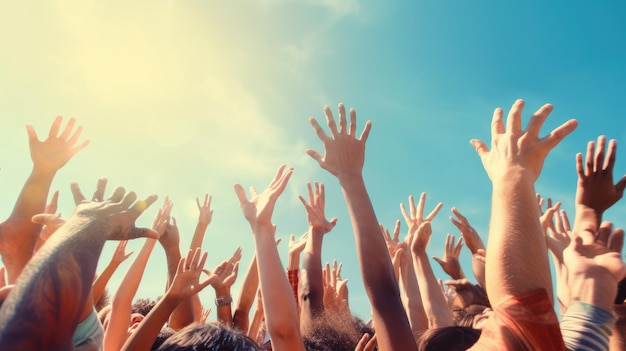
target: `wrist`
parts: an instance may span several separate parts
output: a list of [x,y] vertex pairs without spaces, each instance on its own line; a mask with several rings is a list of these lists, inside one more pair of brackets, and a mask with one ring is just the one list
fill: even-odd
[[216,297],[215,302],[215,303],[218,308],[223,306],[227,306],[230,307],[232,303],[232,296],[230,295],[226,295],[228,296],[220,296]]

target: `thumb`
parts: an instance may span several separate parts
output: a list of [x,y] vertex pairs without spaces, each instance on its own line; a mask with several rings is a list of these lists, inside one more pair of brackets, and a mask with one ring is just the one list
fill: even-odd
[[38,214],[33,216],[31,220],[33,223],[38,224],[45,225],[53,222],[57,216],[53,214],[47,214],[43,213],[45,214]]

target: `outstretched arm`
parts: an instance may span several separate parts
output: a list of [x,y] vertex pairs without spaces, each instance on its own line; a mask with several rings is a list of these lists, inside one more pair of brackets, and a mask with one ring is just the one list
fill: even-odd
[[74,131],[75,119],[71,118],[65,128],[59,133],[62,123],[62,117],[56,117],[50,129],[47,139],[40,141],[32,125],[26,125],[29,139],[30,154],[33,162],[33,168],[29,177],[24,185],[13,210],[9,218],[1,224],[0,237],[0,251],[3,263],[7,269],[8,281],[11,284],[15,283],[23,268],[32,256],[41,226],[37,223],[33,223],[31,219],[34,215],[43,213],[50,187],[56,172],[61,168],[78,152],[87,146],[88,140],[77,145],[82,130],[80,126]]
[[522,295],[537,289],[544,289],[552,302],[552,284],[546,245],[541,226],[535,196],[534,183],[540,174],[546,157],[551,149],[556,145],[577,126],[577,122],[573,120],[568,121],[543,138],[538,137],[541,127],[552,110],[552,105],[547,104],[542,107],[531,117],[526,130],[522,130],[521,114],[524,104],[523,100],[516,100],[509,113],[505,127],[502,108],[497,108],[494,113],[492,123],[492,138],[491,149],[481,141],[471,140],[493,184],[491,221],[486,261],[486,288],[491,303],[495,305],[509,297]]
[[215,274],[210,274],[206,280],[199,282],[199,278],[202,272],[207,256],[207,252],[201,253],[201,248],[194,250],[190,249],[186,257],[181,259],[177,268],[177,271],[171,284],[163,297],[161,298],[135,331],[126,341],[121,350],[126,351],[132,350],[133,351],[150,350],[159,332],[175,308],[184,300],[196,294],[205,288],[215,278]]
[[299,291],[299,298],[302,310],[300,316],[301,331],[309,327],[315,317],[320,316],[324,311],[324,302],[323,304],[324,291],[321,255],[323,238],[324,234],[330,232],[338,219],[334,218],[329,222],[325,216],[325,193],[324,184],[315,182],[313,188],[310,183],[307,183],[309,201],[307,202],[301,195],[299,197],[305,208],[309,227],[303,257],[303,266],[301,271]]
[[[135,219],[151,204],[156,200],[155,194],[135,203],[136,195],[130,191],[127,195],[123,188],[117,188],[110,198],[103,202],[87,202],[83,200],[67,223],[57,231],[44,247],[35,254],[16,283],[13,293],[8,297],[0,311],[0,348],[8,350],[49,350],[72,349],[72,335],[81,315],[83,306],[89,295],[98,259],[106,239],[118,240],[131,239],[139,237],[155,237],[155,233],[147,229],[141,229],[134,226]],[[54,215],[38,215],[32,219],[39,224],[44,224]],[[73,191],[81,192],[76,186]]]
[[250,224],[254,234],[255,247],[257,259],[260,284],[263,297],[263,302],[266,319],[267,330],[271,336],[273,349],[280,350],[304,350],[304,346],[300,335],[297,310],[295,302],[277,250],[275,240],[275,226],[270,222],[276,201],[283,192],[292,173],[294,168],[287,168],[283,165],[279,169],[269,186],[259,195],[254,188],[251,188],[251,196],[249,200],[240,184],[235,184],[235,191],[239,199],[241,207],[245,217]]
[[356,137],[356,111],[350,109],[350,124],[348,128],[344,104],[339,104],[339,130],[329,107],[325,107],[324,110],[331,135],[327,135],[314,118],[308,119],[323,143],[325,155],[313,150],[307,150],[307,154],[314,158],[322,167],[338,178],[342,189],[352,223],[364,286],[372,305],[374,321],[377,331],[378,345],[380,350],[393,350],[416,349],[416,345],[401,301],[393,267],[382,235],[378,226],[378,222],[362,176],[365,153],[365,144],[372,124],[368,121],[360,137]]

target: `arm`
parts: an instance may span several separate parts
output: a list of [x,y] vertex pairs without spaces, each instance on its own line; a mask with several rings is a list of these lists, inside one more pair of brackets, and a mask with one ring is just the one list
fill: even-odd
[[305,247],[307,240],[308,232],[302,235],[298,241],[295,240],[295,235],[291,234],[288,246],[288,254],[287,273],[288,279],[294,295],[298,309],[300,312],[299,293],[299,288],[298,290],[299,283],[300,261],[300,256]]
[[[58,225],[48,226],[44,226],[42,227],[36,242],[33,252],[36,252],[50,237],[58,228],[60,228],[65,221],[61,219],[60,213],[56,216],[60,219],[57,221]],[[49,204],[46,205],[43,213],[48,214],[55,214],[58,208],[58,199],[59,191],[55,191]]]
[[232,326],[232,311],[231,307],[232,299],[230,291],[232,286],[236,280],[238,271],[239,262],[241,258],[241,248],[238,248],[232,258],[227,261],[223,261],[215,270],[216,277],[211,284],[215,291],[216,298],[217,314],[218,320],[223,324],[230,326]]
[[576,167],[578,175],[578,181],[576,195],[576,214],[573,228],[583,239],[585,244],[591,243],[598,230],[604,211],[610,207],[622,197],[626,183],[626,176],[623,176],[614,186],[613,181],[613,170],[615,162],[617,145],[616,140],[611,140],[606,151],[606,136],[599,136],[597,146],[592,140],[588,143],[586,159],[584,166],[582,153],[576,154]]
[[109,324],[104,334],[103,347],[103,351],[118,351],[124,344],[127,337],[127,332],[130,325],[132,310],[132,302],[138,289],[146,267],[149,258],[156,243],[156,239],[147,239],[125,274],[117,290],[112,297],[111,310],[109,317]]
[[207,252],[201,253],[200,247],[195,250],[189,250],[187,256],[180,261],[174,279],[163,297],[161,298],[135,331],[126,341],[121,350],[126,351],[132,350],[135,351],[150,350],[160,330],[176,307],[184,300],[196,294],[208,286],[215,275],[210,274],[208,278],[202,282],[199,282],[199,278],[202,272],[207,256]]
[[244,333],[248,333],[249,321],[249,312],[252,306],[258,286],[258,281],[259,281],[257,269],[256,252],[252,258],[252,259],[244,276],[237,301],[237,305],[233,314],[233,325]]
[[202,244],[206,230],[211,222],[213,214],[213,210],[211,209],[211,205],[212,197],[206,194],[202,205],[197,197],[196,201],[199,212],[199,216],[197,225],[190,246],[191,250],[202,246]]
[[124,241],[120,241],[109,263],[105,268],[101,274],[94,280],[93,287],[93,300],[94,304],[100,299],[105,289],[108,282],[121,263],[130,257],[135,251],[130,251],[129,253],[125,253],[127,241],[123,240]]
[[[106,239],[118,240],[131,239],[139,237],[155,237],[155,233],[147,229],[135,228],[134,223],[137,217],[151,204],[156,200],[156,196],[150,196],[132,205],[137,197],[133,192],[126,194],[123,188],[118,188],[108,201],[90,203],[83,200],[67,223],[50,239],[46,246],[36,253],[16,283],[15,290],[4,303],[4,307],[11,306],[0,310],[0,348],[9,350],[49,350],[72,349],[72,335],[81,315],[83,306],[89,297],[97,262]],[[32,219],[39,224],[44,224],[53,215],[38,215]],[[80,191],[76,186],[72,191]],[[34,314],[40,317],[34,319]]]
[[440,286],[432,271],[426,249],[432,234],[431,226],[429,221],[425,221],[420,226],[411,241],[411,249],[413,256],[413,261],[414,267],[420,287],[421,298],[424,304],[424,309],[428,318],[430,329],[441,328],[455,325],[451,312]]
[[502,108],[495,109],[492,125],[492,150],[479,140],[471,140],[493,185],[491,220],[486,262],[486,287],[489,298],[493,305],[513,296],[519,296],[537,289],[544,289],[552,301],[552,285],[546,243],[542,231],[535,197],[534,184],[540,173],[545,159],[551,149],[556,145],[577,126],[577,122],[573,120],[568,121],[543,138],[538,136],[543,123],[552,110],[552,105],[546,104],[531,117],[526,130],[521,129],[521,115],[524,104],[523,100],[517,100],[510,111],[505,129]]
[[43,212],[46,204],[46,200],[53,179],[57,171],[61,168],[78,152],[87,146],[88,141],[76,145],[82,131],[82,127],[78,127],[74,132],[75,119],[71,118],[59,136],[59,130],[62,124],[62,117],[57,117],[53,122],[46,140],[40,141],[33,127],[27,124],[26,128],[28,133],[31,158],[33,162],[33,168],[19,195],[14,208],[9,218],[1,224],[0,239],[0,253],[7,272],[9,284],[13,284],[33,254],[34,248],[37,241],[41,226],[31,221],[32,216]]
[[267,329],[272,339],[273,349],[278,351],[285,350],[304,350],[304,346],[300,335],[297,308],[286,276],[277,250],[274,236],[275,228],[271,221],[271,217],[273,212],[276,200],[284,190],[294,168],[285,169],[285,166],[281,166],[269,186],[260,195],[252,188],[252,198],[248,200],[244,191],[240,184],[235,184],[235,190],[240,202],[244,215],[249,222],[253,231],[260,283],[266,320]]
[[300,316],[301,331],[309,327],[314,318],[318,316],[324,312],[324,292],[321,255],[323,238],[324,234],[330,232],[335,225],[337,220],[335,217],[329,222],[325,216],[325,189],[323,184],[314,182],[314,190],[309,182],[307,184],[309,200],[308,203],[301,195],[299,197],[305,208],[309,228],[303,256],[304,257],[299,284],[299,299],[302,310]]
[[314,158],[322,167],[338,178],[341,186],[352,223],[364,286],[372,305],[374,322],[376,326],[379,350],[417,349],[400,297],[391,260],[388,254],[362,174],[365,152],[365,144],[372,124],[368,121],[359,139],[356,135],[356,111],[350,109],[350,125],[348,130],[344,105],[339,104],[339,131],[329,108],[324,109],[331,134],[329,137],[312,117],[309,120],[318,136],[324,144],[325,156],[314,150],[307,150],[307,154]]
[[255,311],[253,315],[252,322],[250,323],[250,327],[248,331],[247,336],[255,340],[257,336],[263,322],[264,318],[263,304],[261,290],[259,290],[257,296],[257,300],[256,307]]

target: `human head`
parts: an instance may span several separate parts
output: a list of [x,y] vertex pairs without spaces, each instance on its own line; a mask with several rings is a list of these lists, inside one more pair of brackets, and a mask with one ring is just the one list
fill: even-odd
[[166,340],[158,349],[158,351],[223,351],[259,351],[260,349],[254,341],[241,333],[218,322],[212,322],[205,324],[194,323],[180,330]]
[[480,336],[481,332],[470,327],[452,326],[442,328],[430,329],[423,334],[418,341],[418,351],[463,351],[468,349],[476,343]]

